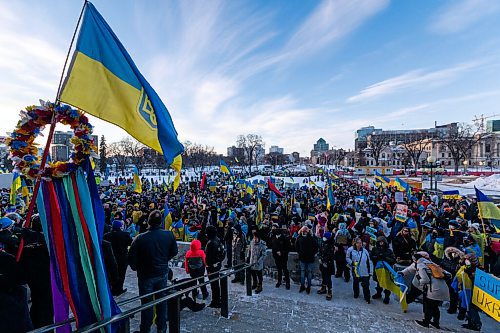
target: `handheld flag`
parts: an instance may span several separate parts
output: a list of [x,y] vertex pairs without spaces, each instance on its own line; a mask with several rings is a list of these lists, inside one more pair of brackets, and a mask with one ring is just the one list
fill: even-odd
[[232,176],[233,176],[233,172],[232,171],[226,163],[221,159],[220,162],[220,171],[224,173],[229,174]]
[[406,294],[408,287],[405,285],[403,277],[399,276],[388,263],[384,261],[381,261],[377,263],[375,270],[380,287],[384,289],[389,290],[393,293],[398,296],[401,307],[404,312],[406,312],[408,306],[406,300]]
[[183,152],[184,148],[178,139],[170,114],[158,95],[141,73],[118,38],[91,2],[86,2],[84,16],[70,67],[64,83],[60,98],[62,102],[72,105],[88,113],[121,127],[139,141],[157,151],[163,155],[168,165],[172,164],[174,158]]
[[16,204],[17,194],[18,189],[21,188],[22,184],[21,183],[21,178],[19,173],[15,172],[13,174],[13,178],[11,186],[10,195],[10,204],[14,205]]
[[256,224],[260,229],[260,225],[262,224],[264,218],[263,217],[263,208],[259,192],[257,190],[257,203],[256,214],[257,212],[256,220]]
[[278,197],[282,198],[283,196],[283,195],[276,187],[273,182],[272,182],[269,178],[267,182],[269,190],[275,193]]
[[327,210],[330,211],[330,209],[334,204],[335,206],[335,199],[333,195],[333,186],[330,179],[328,179],[327,182]]
[[206,180],[207,179],[206,174],[207,173],[203,172],[202,179],[200,185],[200,190],[203,190],[205,186]]
[[443,195],[442,198],[445,199],[460,199],[461,197],[458,190],[452,190],[448,191],[443,191]]
[[134,192],[138,193],[142,193],[142,183],[139,175],[138,170],[136,166],[134,166],[134,171],[133,169],[134,175],[134,186],[133,188]]
[[410,198],[411,196],[411,189],[410,185],[398,177],[396,177],[395,182],[395,184],[398,189],[407,193],[407,198]]
[[380,174],[378,170],[375,170],[375,182],[381,184],[382,186],[386,186],[390,183],[390,179],[387,177]]
[[477,201],[479,212],[479,216],[483,219],[488,219],[492,222],[496,229],[500,229],[500,208],[497,207],[492,200],[485,195],[485,194],[475,187]]
[[168,205],[168,200],[165,200],[165,203],[163,217],[163,229],[166,230],[170,230],[170,229],[172,225],[172,218]]
[[29,197],[30,191],[24,179],[21,179],[21,193],[22,197],[27,197],[28,195]]

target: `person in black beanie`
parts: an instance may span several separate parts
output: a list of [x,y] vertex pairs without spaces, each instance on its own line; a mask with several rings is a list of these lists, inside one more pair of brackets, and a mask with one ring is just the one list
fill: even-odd
[[[206,256],[207,271],[209,275],[209,279],[213,279],[218,277],[221,267],[223,259],[224,254],[224,248],[222,244],[217,236],[217,229],[213,225],[209,225],[206,229],[206,232],[208,240],[205,250]],[[218,280],[210,283],[212,292],[212,300],[209,307],[216,308],[221,308],[220,289],[220,281]]]

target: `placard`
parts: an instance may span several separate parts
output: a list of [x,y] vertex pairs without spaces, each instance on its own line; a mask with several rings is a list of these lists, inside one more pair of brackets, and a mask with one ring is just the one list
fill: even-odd
[[407,220],[408,206],[403,204],[397,204],[396,206],[396,210],[395,219],[399,221],[404,222]]
[[497,321],[500,322],[500,279],[490,274],[488,274],[479,269],[476,269],[472,297],[472,303],[482,310]]
[[403,192],[396,192],[395,195],[395,201],[398,202],[404,202],[404,197]]

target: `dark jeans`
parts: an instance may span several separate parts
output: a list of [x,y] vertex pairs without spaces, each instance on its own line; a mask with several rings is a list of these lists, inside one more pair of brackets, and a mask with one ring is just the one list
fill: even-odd
[[312,281],[311,283],[312,277],[312,270],[314,263],[307,263],[300,261],[300,270],[301,268],[300,280],[301,286],[305,286],[306,275],[307,277],[307,287],[311,287]]
[[422,291],[417,288],[412,284],[411,284],[406,298],[407,304],[409,304],[413,302],[421,295],[422,295]]
[[370,277],[368,276],[360,277],[356,277],[353,273],[353,288],[354,296],[355,298],[359,297],[360,289],[359,291],[359,286],[360,282],[362,287],[364,299],[369,302],[371,298],[370,292],[369,281]]
[[252,280],[253,281],[253,285],[261,285],[262,287],[263,279],[263,271],[261,270],[251,270]]
[[288,258],[283,259],[282,260],[280,256],[279,258],[275,258],[275,262],[277,269],[278,273],[278,277],[277,278],[279,284],[280,282],[281,284],[283,275],[284,275],[285,281],[286,284],[290,284],[290,280],[289,273],[287,266],[287,260]]
[[[199,278],[198,281],[199,284],[203,284],[205,281],[204,275],[205,273],[205,267],[200,268],[202,269],[190,270],[190,274],[191,278]],[[202,285],[200,288],[202,292],[203,296],[208,295],[208,291],[206,285]],[[192,295],[194,300],[196,299],[197,291],[197,289],[196,289],[192,291]]]
[[322,285],[327,287],[328,291],[332,289],[332,282],[331,277],[333,273],[333,263],[331,264],[327,264],[327,266],[320,265],[320,269],[322,276]]
[[125,279],[127,269],[128,265],[126,261],[123,263],[118,263],[118,277],[115,288],[117,292],[119,292],[123,291],[123,286]]
[[[166,288],[167,286],[167,273],[166,275],[152,278],[138,279],[139,295],[143,295]],[[167,321],[167,302],[163,302],[156,305],[156,324],[158,332],[165,332],[167,327],[166,325]],[[153,322],[153,308],[149,308],[141,311],[140,333],[149,333]],[[153,296],[149,296],[141,299],[141,304],[145,304],[153,300]],[[155,298],[160,298],[165,296],[166,292],[156,293]]]
[[343,275],[345,280],[348,281],[350,278],[350,270],[346,263],[345,259],[336,259],[335,262],[336,268],[336,272],[335,277],[340,277]]
[[440,320],[440,312],[439,307],[440,301],[435,300],[427,298],[424,293],[423,304],[424,320],[425,321],[423,322],[428,324],[432,322],[432,323],[439,324]]
[[[220,304],[221,300],[220,293],[220,280],[218,280],[210,283],[212,294],[212,303],[216,304]],[[209,279],[219,278],[220,265],[215,267],[207,267],[207,271],[209,275]]]
[[233,260],[232,259],[233,255],[232,254],[232,242],[226,242],[225,246],[226,250],[226,254],[227,260],[226,264],[228,267],[232,267]]
[[468,323],[478,328],[481,328],[482,324],[481,319],[479,314],[478,309],[475,304],[470,304],[469,306],[469,310],[467,314],[467,317]]

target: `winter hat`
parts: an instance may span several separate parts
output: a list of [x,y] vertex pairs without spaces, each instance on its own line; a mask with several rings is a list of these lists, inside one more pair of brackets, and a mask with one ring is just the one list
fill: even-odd
[[328,231],[323,234],[323,238],[327,238],[325,239],[328,240],[331,238],[332,234],[332,233]]
[[419,251],[414,254],[416,255],[414,255],[417,260],[420,258],[424,258],[430,260],[430,257],[428,253],[424,251]]
[[377,243],[381,242],[385,242],[383,243],[388,244],[388,242],[385,236],[380,236],[378,237],[377,238]]
[[112,225],[112,229],[115,230],[121,229],[123,225],[123,221],[121,220],[113,220]]
[[479,261],[476,255],[471,253],[466,255],[465,256],[465,260],[468,260],[473,266],[478,267],[479,265]]
[[241,232],[242,232],[242,228],[240,224],[236,224],[233,226],[233,230],[237,231],[238,233]]
[[6,228],[10,227],[14,223],[11,219],[7,217],[2,217],[4,218],[0,218],[0,230],[6,229]]
[[449,226],[451,226],[457,228],[460,226],[458,222],[455,220],[450,220],[449,222]]
[[299,231],[300,234],[305,233],[309,233],[309,228],[307,226],[303,226]]
[[273,222],[272,227],[279,228],[279,224],[278,223],[274,223]]
[[422,226],[423,228],[432,229],[432,224],[431,226],[430,222],[426,222],[422,224]]

